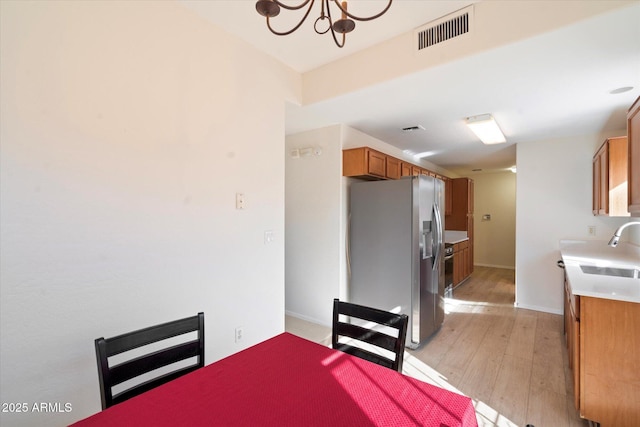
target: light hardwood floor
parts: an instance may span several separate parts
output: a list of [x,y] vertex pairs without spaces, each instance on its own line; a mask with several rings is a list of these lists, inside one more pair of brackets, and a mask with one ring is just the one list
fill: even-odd
[[[539,427],[586,427],[589,423],[580,419],[573,405],[573,392],[563,332],[563,316],[516,308],[513,306],[515,290],[513,270],[483,267],[476,267],[472,276],[455,290],[453,298],[447,299],[445,320],[441,328],[432,339],[416,350],[408,350],[405,354],[404,373],[469,396],[474,400],[480,426],[525,426],[529,424]],[[330,345],[330,328],[287,316],[286,323],[287,331],[326,345]]]

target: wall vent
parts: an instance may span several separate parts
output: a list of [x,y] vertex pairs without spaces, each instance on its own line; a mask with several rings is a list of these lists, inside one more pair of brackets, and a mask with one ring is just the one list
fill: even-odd
[[414,39],[417,53],[431,46],[445,42],[471,33],[473,25],[473,5],[470,6],[431,22],[419,28],[414,31]]

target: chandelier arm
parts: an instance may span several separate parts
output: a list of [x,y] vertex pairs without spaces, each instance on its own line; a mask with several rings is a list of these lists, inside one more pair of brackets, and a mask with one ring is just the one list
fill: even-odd
[[321,0],[324,2],[326,1],[327,5],[327,17],[329,20],[330,25],[329,28],[331,31],[332,36],[335,43],[339,48],[343,48],[345,44],[346,40],[346,34],[342,32],[342,44],[339,42],[334,31],[333,26],[329,4],[329,0]]
[[305,0],[304,2],[297,6],[290,6],[283,3],[277,0],[273,0],[276,4],[280,5],[279,6],[289,10],[297,10],[302,8],[307,5],[310,1],[312,3],[316,0]]
[[333,39],[335,43],[339,48],[343,48],[345,44],[346,40],[346,33],[342,33],[342,44],[340,44],[336,36],[335,32],[332,27],[331,30],[331,32]]
[[[367,21],[375,19],[381,16],[387,12],[391,5],[393,0],[389,0],[389,1],[386,7],[379,13],[370,17],[360,17],[353,15],[341,6],[339,0],[333,0],[333,1],[341,11],[343,13],[347,16],[353,19],[360,21]],[[277,0],[275,1],[279,3]]]
[[[290,34],[296,31],[304,22],[308,16],[313,6],[315,0],[307,0],[304,4],[310,3],[309,7],[305,14],[299,23],[289,31],[281,32],[274,30],[271,26],[269,17],[266,17],[267,27],[273,34],[281,36],[285,36]],[[278,4],[281,2],[275,0]]]

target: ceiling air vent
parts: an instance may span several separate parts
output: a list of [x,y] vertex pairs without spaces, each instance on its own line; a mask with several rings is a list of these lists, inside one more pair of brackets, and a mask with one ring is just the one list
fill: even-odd
[[473,13],[473,5],[431,22],[415,30],[414,35],[414,40],[416,40],[416,51],[419,52],[431,46],[445,42],[452,39],[460,37],[466,34],[470,34],[472,29]]
[[425,128],[421,125],[417,125],[413,126],[407,127],[402,128],[402,131],[405,132],[411,132],[421,130],[425,130]]

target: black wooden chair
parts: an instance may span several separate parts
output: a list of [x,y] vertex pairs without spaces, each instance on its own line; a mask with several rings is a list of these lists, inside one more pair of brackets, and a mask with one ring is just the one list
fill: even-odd
[[[408,316],[403,314],[396,314],[378,309],[341,301],[334,298],[332,334],[332,348],[339,350],[397,371],[402,372],[405,342],[408,324]],[[381,326],[394,329],[398,332],[395,336],[386,333]],[[385,350],[378,353],[377,348],[367,347],[372,345]],[[369,327],[367,323],[372,322],[376,324]],[[340,315],[348,317],[342,321]],[[344,337],[348,340],[340,341],[340,337]]]
[[[204,366],[204,312],[194,316],[173,321],[127,333],[111,338],[99,338],[95,340],[95,346],[103,410]],[[145,375],[143,380],[114,394],[113,387],[140,376]],[[121,354],[118,358],[126,359],[110,366],[109,358]],[[146,350],[140,348],[152,344]],[[149,374],[156,369],[160,371]]]

